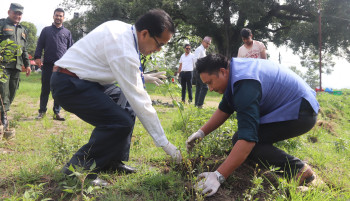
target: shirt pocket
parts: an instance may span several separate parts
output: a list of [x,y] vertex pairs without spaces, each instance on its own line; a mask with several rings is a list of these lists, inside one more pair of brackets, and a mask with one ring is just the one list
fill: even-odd
[[11,28],[5,26],[2,30],[2,34],[1,32],[2,35],[0,37],[4,40],[8,39],[13,40],[14,40],[14,30],[15,29]]

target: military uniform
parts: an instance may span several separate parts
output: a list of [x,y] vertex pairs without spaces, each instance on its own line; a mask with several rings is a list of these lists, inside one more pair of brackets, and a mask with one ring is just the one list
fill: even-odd
[[[3,65],[5,66],[4,72],[7,76],[7,81],[4,83],[0,82],[0,94],[3,102],[4,108],[0,105],[2,120],[4,119],[4,112],[8,111],[12,102],[14,98],[19,85],[20,74],[23,64],[26,68],[30,66],[29,59],[26,47],[27,39],[27,33],[25,28],[19,24],[18,25],[14,25],[10,18],[5,19],[0,19],[0,42],[9,39],[13,41],[18,45],[19,45],[21,50],[22,54],[15,56],[16,60],[12,62],[8,62],[4,61]],[[23,12],[23,8],[21,5],[12,3],[10,9],[12,10],[16,9]]]

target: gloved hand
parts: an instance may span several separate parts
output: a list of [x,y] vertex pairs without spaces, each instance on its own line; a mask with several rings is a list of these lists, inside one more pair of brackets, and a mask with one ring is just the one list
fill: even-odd
[[186,141],[186,145],[188,153],[190,151],[191,151],[196,143],[197,142],[202,140],[205,136],[205,135],[203,131],[199,129],[198,131],[194,133],[191,136],[190,135]]
[[194,186],[197,191],[200,192],[203,194],[210,193],[205,196],[211,196],[215,194],[220,186],[221,185],[217,178],[217,175],[213,172],[205,172],[198,175],[198,179],[202,179]]
[[164,82],[159,79],[164,79],[168,78],[163,74],[166,74],[166,72],[164,71],[160,72],[147,74],[144,74],[144,79],[146,83],[152,83],[158,86],[161,84],[164,84]]
[[164,151],[174,159],[178,164],[182,162],[182,157],[181,153],[174,145],[169,142],[166,146],[162,147]]

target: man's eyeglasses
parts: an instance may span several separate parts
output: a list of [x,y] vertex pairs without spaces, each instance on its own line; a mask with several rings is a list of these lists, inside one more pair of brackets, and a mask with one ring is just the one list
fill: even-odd
[[191,48],[184,48],[187,50],[191,50]]
[[157,47],[157,49],[161,48],[164,44],[160,44],[154,36],[151,37],[155,40]]

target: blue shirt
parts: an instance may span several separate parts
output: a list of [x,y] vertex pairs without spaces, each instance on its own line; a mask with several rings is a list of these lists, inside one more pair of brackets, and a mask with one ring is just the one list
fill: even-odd
[[45,27],[42,31],[38,40],[36,49],[34,57],[36,59],[40,59],[42,54],[42,50],[44,49],[45,50],[44,55],[44,63],[50,63],[52,64],[58,60],[64,55],[68,48],[70,48],[73,44],[72,36],[70,31],[62,26],[58,28],[53,24],[53,25]]
[[291,71],[270,61],[257,59],[231,59],[230,72],[231,76],[226,90],[219,108],[220,110],[230,114],[237,111],[238,129],[240,134],[239,138],[249,141],[258,141],[257,134],[257,130],[260,124],[270,123],[297,119],[300,110],[312,110],[317,114],[319,106],[315,96],[315,92],[299,77]]

